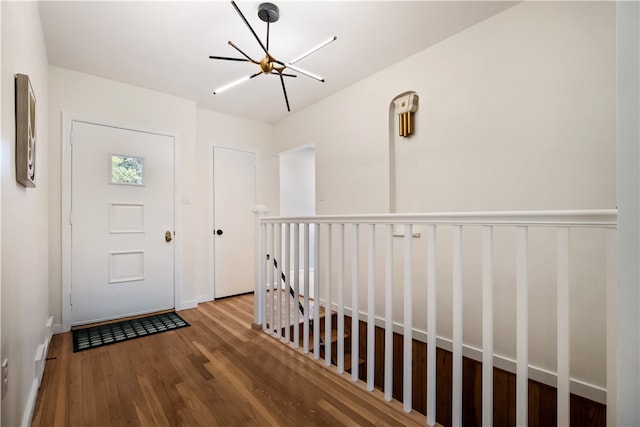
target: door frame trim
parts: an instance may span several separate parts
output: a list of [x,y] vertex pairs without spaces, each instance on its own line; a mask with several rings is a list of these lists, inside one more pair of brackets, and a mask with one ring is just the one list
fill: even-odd
[[[181,160],[180,156],[181,142],[179,132],[170,131],[141,125],[98,117],[66,112],[62,111],[62,117],[61,202],[61,275],[62,283],[61,302],[62,332],[70,331],[71,324],[71,234],[71,173],[72,163],[71,136],[72,126],[74,122],[111,127],[166,136],[174,138],[174,227],[176,236],[182,236],[181,223],[181,212],[179,200],[179,193],[181,177]],[[175,239],[174,252],[174,307],[178,310],[182,308],[181,287],[182,239]]]

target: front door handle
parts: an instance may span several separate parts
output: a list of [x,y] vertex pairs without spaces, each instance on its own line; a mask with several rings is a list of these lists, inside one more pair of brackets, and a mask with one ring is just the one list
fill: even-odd
[[165,241],[168,243],[172,241],[172,233],[170,231],[166,231],[165,234]]

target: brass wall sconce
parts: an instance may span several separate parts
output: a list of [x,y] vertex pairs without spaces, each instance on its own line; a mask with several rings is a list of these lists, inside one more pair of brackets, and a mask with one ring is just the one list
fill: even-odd
[[395,108],[395,113],[398,117],[399,136],[406,137],[412,135],[414,128],[414,114],[417,110],[418,104],[418,96],[414,93],[410,93],[394,100]]

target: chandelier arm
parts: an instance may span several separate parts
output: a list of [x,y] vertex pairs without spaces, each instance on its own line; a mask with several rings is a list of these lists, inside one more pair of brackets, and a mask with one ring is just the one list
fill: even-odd
[[209,56],[210,59],[225,60],[231,61],[246,62],[251,62],[249,59],[241,58],[224,57],[220,56]]
[[234,42],[228,41],[228,44],[232,46],[234,48],[240,53],[247,58],[247,60],[255,64],[259,64],[259,61],[257,61],[251,58],[244,52],[233,43]]
[[280,65],[284,68],[289,68],[292,70],[321,82],[325,81],[323,77],[317,75],[293,65],[276,60],[273,61]]
[[279,73],[283,91],[288,112],[290,112],[290,108],[287,94],[284,81],[283,75],[280,73]]
[[[273,65],[273,73],[282,74],[287,77],[298,77],[292,74],[283,73],[286,69],[288,67],[284,66],[279,66]],[[273,64],[282,64],[281,62],[276,59],[272,57],[271,56],[271,60]]]
[[261,47],[264,51],[266,55],[269,55],[267,48],[264,45],[251,26],[236,4],[233,0],[231,2],[233,6],[236,11],[240,16],[255,38],[258,42]]
[[285,73],[280,72],[280,71],[275,70],[270,74],[275,74],[280,75],[286,77],[290,77],[297,78],[297,75]]

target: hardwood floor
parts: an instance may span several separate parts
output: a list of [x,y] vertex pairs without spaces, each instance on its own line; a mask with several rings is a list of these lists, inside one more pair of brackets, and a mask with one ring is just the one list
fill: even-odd
[[252,330],[253,296],[247,295],[203,304],[196,309],[178,312],[191,327],[73,354],[71,333],[55,335],[50,346],[48,359],[31,426],[280,426],[367,426],[425,426],[425,418],[418,414],[405,414],[398,402],[389,403],[383,400],[379,391],[369,393],[351,382],[347,375],[340,376],[302,354],[290,349],[263,333]]

